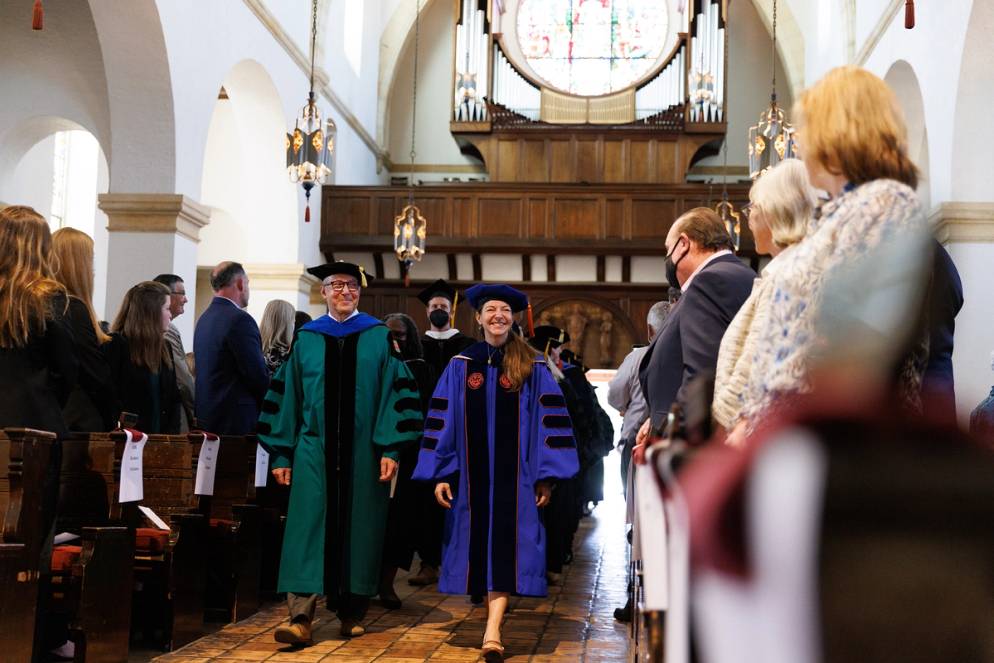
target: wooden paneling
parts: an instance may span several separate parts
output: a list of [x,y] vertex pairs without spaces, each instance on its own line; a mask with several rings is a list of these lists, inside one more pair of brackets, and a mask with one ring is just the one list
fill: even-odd
[[[415,199],[428,221],[428,251],[471,253],[505,253],[546,254],[553,239],[557,254],[655,255],[674,219],[686,210],[704,204],[715,205],[721,189],[706,184],[590,185],[515,184],[474,183],[470,184],[443,184],[417,187]],[[392,251],[393,216],[407,203],[407,187],[349,187],[325,186],[322,191],[321,249],[327,256],[336,251]],[[730,199],[738,210],[747,200],[747,185],[729,185]],[[753,254],[753,240],[744,221],[741,254],[747,256]]]
[[555,201],[554,210],[554,234],[555,238],[572,239],[598,238],[602,236],[600,232],[600,199],[593,198],[591,199],[559,199]]
[[576,182],[574,167],[574,159],[571,147],[571,142],[568,140],[550,140],[549,153],[549,177],[548,181],[562,183]]
[[478,232],[480,237],[519,237],[521,233],[521,210],[522,202],[521,198],[480,198],[478,202],[478,215],[479,225]]
[[528,227],[529,237],[538,238],[545,238],[548,234],[548,204],[547,200],[543,198],[537,199],[533,198],[529,198],[528,202],[529,218],[529,225]]
[[472,143],[483,157],[491,183],[548,183],[648,183],[675,184],[684,183],[691,159],[701,147],[721,137],[723,132],[692,133],[676,135],[649,130],[636,132],[574,130],[564,127],[548,130],[503,131],[483,134],[459,132],[458,141]]
[[[519,181],[520,171],[520,157],[518,140],[514,139],[510,140],[501,140],[498,142],[497,159],[497,171],[496,176],[500,181],[511,182]],[[491,172],[491,176],[495,175]]]
[[628,174],[626,166],[625,142],[620,140],[606,140],[603,144],[603,181],[606,183],[621,183],[625,181]]
[[625,198],[607,198],[604,203],[605,231],[606,238],[611,239],[620,239],[624,237],[624,225]]
[[672,223],[678,215],[676,211],[675,202],[671,200],[661,199],[645,199],[637,198],[632,200],[632,222],[633,228],[632,239],[664,239]]
[[599,147],[600,141],[588,140],[580,140],[576,142],[575,154],[576,168],[576,180],[581,183],[598,183],[604,180],[598,157]]
[[542,139],[528,140],[523,138],[520,153],[520,174],[516,179],[520,181],[531,182],[545,181],[548,179],[546,155],[546,141]]

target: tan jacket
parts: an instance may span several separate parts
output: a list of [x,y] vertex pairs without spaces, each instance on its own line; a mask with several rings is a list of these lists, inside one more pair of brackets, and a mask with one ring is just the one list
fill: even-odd
[[178,329],[174,324],[170,323],[169,328],[164,335],[171,351],[176,379],[181,398],[180,433],[188,432],[192,427],[194,415],[194,378],[191,374],[187,363],[180,333]]

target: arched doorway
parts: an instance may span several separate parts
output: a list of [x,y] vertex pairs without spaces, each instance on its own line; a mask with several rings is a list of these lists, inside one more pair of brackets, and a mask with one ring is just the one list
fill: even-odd
[[930,207],[931,195],[931,185],[928,179],[929,167],[929,155],[926,122],[922,92],[919,81],[911,65],[906,60],[897,60],[891,66],[885,75],[884,79],[894,92],[901,106],[907,126],[909,154],[921,171],[918,190],[923,209],[927,211]]
[[[270,75],[257,61],[244,60],[233,67],[220,84],[208,131],[202,175],[201,201],[212,208],[211,224],[202,230],[198,252],[198,313],[210,303],[209,287],[199,276],[222,260],[235,260],[247,265],[289,265],[297,262],[299,233],[296,191],[285,172],[283,138],[287,125],[279,95]],[[269,299],[281,297],[300,307],[295,292],[281,292],[263,288],[254,288],[256,295],[250,299],[249,311],[258,318]]]

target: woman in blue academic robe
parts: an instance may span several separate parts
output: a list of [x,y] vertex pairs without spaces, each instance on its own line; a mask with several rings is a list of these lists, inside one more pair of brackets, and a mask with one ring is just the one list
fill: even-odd
[[510,595],[545,596],[547,592],[545,560],[545,533],[538,510],[548,503],[555,480],[573,477],[578,470],[576,444],[563,396],[543,359],[519,336],[511,331],[513,314],[527,307],[526,295],[508,286],[479,284],[465,291],[486,337],[454,357],[442,375],[431,400],[414,479],[436,481],[435,494],[439,503],[447,509],[439,590],[451,594],[488,594],[488,618],[483,647],[485,661],[503,661],[499,627]]

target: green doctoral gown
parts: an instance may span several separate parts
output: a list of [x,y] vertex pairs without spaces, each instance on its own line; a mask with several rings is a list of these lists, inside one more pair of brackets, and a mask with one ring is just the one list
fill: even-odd
[[342,324],[326,315],[302,327],[291,354],[274,377],[263,404],[258,428],[260,441],[271,454],[271,468],[292,467],[290,498],[277,591],[325,594],[332,598],[346,593],[373,596],[378,590],[383,539],[388,509],[390,482],[379,483],[380,459],[385,456],[397,460],[401,448],[420,439],[423,423],[416,381],[394,349],[385,326],[372,316],[357,314]]

